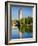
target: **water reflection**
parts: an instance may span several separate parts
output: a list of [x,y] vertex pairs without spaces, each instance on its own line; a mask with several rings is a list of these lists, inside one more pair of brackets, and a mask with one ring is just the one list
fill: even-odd
[[17,26],[13,28],[12,26],[11,31],[11,39],[15,39],[26,38],[32,38],[32,33],[31,32],[27,32],[23,33],[21,37],[20,36],[20,32]]
[[18,27],[14,27],[14,29],[12,26],[11,31],[11,38],[14,39],[20,38],[19,30]]

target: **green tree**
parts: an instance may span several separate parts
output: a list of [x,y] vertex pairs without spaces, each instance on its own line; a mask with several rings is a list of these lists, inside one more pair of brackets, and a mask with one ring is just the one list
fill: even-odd
[[31,25],[27,26],[27,24],[31,24],[33,21],[31,17],[27,17],[29,18],[23,18],[18,20],[20,24],[20,26],[18,26],[20,32],[21,30],[22,33],[27,32],[32,32],[32,25],[30,26]]

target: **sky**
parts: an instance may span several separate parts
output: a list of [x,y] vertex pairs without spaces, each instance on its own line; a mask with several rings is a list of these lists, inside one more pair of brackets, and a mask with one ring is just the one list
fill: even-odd
[[[20,7],[14,6],[16,7],[12,6],[11,7],[11,16],[12,20],[14,20],[18,18],[18,12],[20,8]],[[21,7],[23,13],[24,18],[26,15],[26,17],[31,16],[32,16],[32,7]]]

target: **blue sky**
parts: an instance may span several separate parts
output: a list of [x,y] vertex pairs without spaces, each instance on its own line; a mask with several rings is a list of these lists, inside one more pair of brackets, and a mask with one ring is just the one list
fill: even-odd
[[[11,15],[12,19],[15,19],[13,20],[17,19],[18,15],[18,10],[19,12],[20,7],[13,7],[12,5],[11,10]],[[23,14],[23,15],[27,17],[27,16],[31,16],[32,14],[32,7],[24,7],[22,8]]]

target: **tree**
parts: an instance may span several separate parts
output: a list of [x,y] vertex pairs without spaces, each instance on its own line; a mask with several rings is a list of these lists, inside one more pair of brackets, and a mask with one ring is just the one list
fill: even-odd
[[[29,18],[23,18],[19,20],[18,20],[20,24],[20,26],[18,26],[20,32],[21,31],[22,33],[27,32],[32,32],[32,25],[30,26],[31,23],[33,22],[31,17],[27,17]],[[29,25],[28,27],[27,24],[29,24]]]

